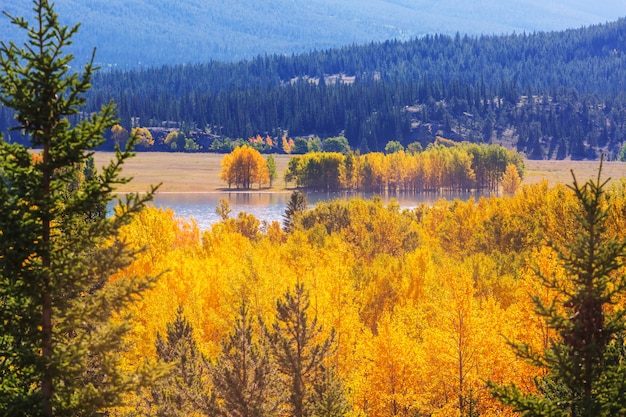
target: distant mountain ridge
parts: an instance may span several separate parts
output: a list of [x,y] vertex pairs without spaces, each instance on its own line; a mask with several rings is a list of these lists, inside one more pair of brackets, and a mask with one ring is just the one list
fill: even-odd
[[[191,141],[188,151],[226,151],[248,138],[271,137],[276,152],[286,134],[293,139],[345,137],[351,148],[365,152],[382,150],[391,139],[405,146],[418,142],[424,148],[441,137],[458,141],[498,143],[513,147],[534,159],[593,159],[604,153],[610,161],[621,156],[626,133],[626,17],[609,23],[561,31],[494,36],[429,35],[408,41],[389,41],[351,46],[291,56],[268,55],[233,63],[218,62],[99,72],[95,74],[86,109],[87,114],[112,99],[117,103],[122,127],[129,131],[134,127],[147,127],[154,134],[154,142],[138,150],[181,150],[179,143],[174,149],[165,137],[173,130],[182,131]],[[12,114],[0,109],[0,132],[12,126]],[[8,132],[11,141],[21,141],[16,132]],[[112,138],[107,144],[110,149],[116,139]]]
[[[236,61],[266,54],[290,54],[390,39],[406,40],[428,34],[495,34],[561,30],[611,21],[626,15],[626,2],[619,0],[604,0],[600,3],[581,0],[515,0],[504,2],[493,0],[462,2],[451,0],[344,0],[340,2],[329,0],[310,0],[303,2],[288,0],[215,0],[210,2],[199,0],[137,0],[130,2],[123,0],[58,0],[54,3],[62,21],[68,24],[82,23],[73,50],[79,63],[88,59],[94,46],[98,48],[96,59],[101,65],[125,68],[219,61]],[[2,9],[16,16],[32,16],[32,1],[21,0],[2,5]],[[14,31],[5,17],[0,22],[0,39],[13,39]]]

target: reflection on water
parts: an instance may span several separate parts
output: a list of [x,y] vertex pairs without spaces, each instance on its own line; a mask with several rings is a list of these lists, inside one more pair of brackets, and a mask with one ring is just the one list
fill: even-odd
[[220,192],[218,193],[159,193],[155,196],[153,204],[158,207],[170,207],[179,217],[195,219],[201,229],[208,229],[211,224],[221,220],[216,211],[221,199],[225,199],[229,202],[232,217],[236,217],[242,211],[252,214],[260,220],[270,222],[275,220],[280,222],[290,196],[290,193],[262,193]]
[[[231,216],[235,217],[242,211],[252,214],[260,220],[268,222],[277,221],[281,223],[291,192],[216,192],[214,193],[159,193],[155,196],[153,204],[158,207],[170,207],[179,217],[188,218],[194,218],[201,229],[208,229],[211,224],[221,220],[216,212],[216,207],[222,198],[227,200],[232,211]],[[427,194],[403,193],[388,193],[380,196],[386,204],[393,198],[398,202],[401,208],[414,208],[421,204],[431,204],[441,198],[466,200],[480,195],[473,193],[439,194],[435,193]],[[375,195],[370,193],[320,193],[306,192],[308,207],[313,208],[319,201],[329,201],[335,199],[362,198],[371,199]]]

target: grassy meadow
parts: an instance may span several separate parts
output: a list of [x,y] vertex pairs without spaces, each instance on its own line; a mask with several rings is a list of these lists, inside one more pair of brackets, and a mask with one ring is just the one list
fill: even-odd
[[[125,163],[123,171],[124,175],[133,179],[130,183],[118,188],[118,192],[139,192],[148,190],[151,184],[157,184],[162,183],[159,192],[214,192],[223,189],[227,186],[219,177],[223,155],[210,153],[168,153],[146,152],[139,154]],[[526,172],[523,183],[528,184],[536,183],[545,179],[552,185],[560,182],[568,184],[572,182],[572,170],[580,182],[597,176],[599,161],[546,161],[526,160]],[[618,162],[605,162],[603,168],[603,178],[609,177],[613,180],[617,180],[626,176],[626,163]],[[282,179],[291,155],[275,155],[278,171],[278,176],[271,191],[285,191],[285,185]],[[108,152],[99,152],[94,155],[98,169],[115,155]]]

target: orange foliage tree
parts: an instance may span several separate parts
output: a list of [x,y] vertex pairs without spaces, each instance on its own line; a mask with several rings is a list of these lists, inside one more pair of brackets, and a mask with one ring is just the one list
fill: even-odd
[[270,182],[270,173],[267,165],[267,161],[261,156],[260,152],[249,146],[244,145],[236,148],[229,154],[224,156],[222,163],[222,168],[220,174],[220,178],[228,183],[229,189],[234,184],[237,188],[250,189],[253,183],[258,183],[260,188],[264,184]]

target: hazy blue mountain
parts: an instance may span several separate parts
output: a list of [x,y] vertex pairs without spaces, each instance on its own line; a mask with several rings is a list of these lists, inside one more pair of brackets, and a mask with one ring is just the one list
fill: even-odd
[[[57,11],[65,23],[81,22],[82,26],[73,51],[80,62],[86,61],[94,46],[98,48],[97,61],[106,66],[130,67],[205,62],[210,60],[235,61],[266,53],[289,54],[359,43],[392,39],[405,40],[427,34],[496,34],[560,30],[607,22],[626,15],[626,2],[622,0],[603,0],[599,2],[584,0],[464,0],[305,0],[67,0],[56,0]],[[13,15],[31,16],[32,1],[17,0],[10,3],[4,1],[1,7]],[[0,39],[14,39],[14,29],[5,17],[0,22]]]

